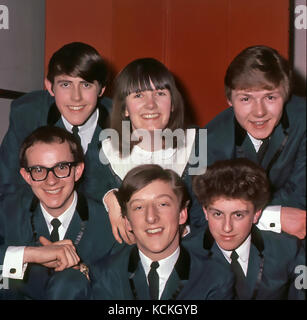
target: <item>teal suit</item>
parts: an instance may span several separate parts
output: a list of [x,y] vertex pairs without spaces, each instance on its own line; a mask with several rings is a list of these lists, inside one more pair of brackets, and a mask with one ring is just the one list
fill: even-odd
[[[234,293],[233,288],[234,280],[232,275],[230,269],[215,261],[201,258],[197,255],[192,255],[181,245],[179,257],[161,295],[161,300],[209,300],[232,299]],[[119,252],[113,255],[107,257],[96,263],[90,270],[91,287],[88,286],[87,296],[92,299],[113,300],[129,300],[133,299],[148,300],[150,299],[149,289],[143,267],[140,260],[138,250],[136,246],[127,246]]]
[[[41,126],[50,125],[65,128],[60,113],[55,105],[54,98],[46,91],[36,91],[27,94],[18,99],[13,102],[11,107],[9,128],[2,142],[0,150],[0,194],[10,193],[14,193],[20,185],[26,185],[19,173],[19,163],[18,156],[20,147],[23,141],[32,131]],[[111,100],[107,98],[98,99],[97,107],[99,110],[99,117],[97,126],[90,144],[85,155],[85,170],[82,177],[79,188],[84,194],[100,202],[102,197],[110,188],[109,182],[111,177],[108,169],[99,162],[99,154],[100,146],[99,135],[101,130],[108,127],[109,114],[111,110]]]
[[[269,146],[262,161],[261,165],[267,172],[271,183],[273,195],[270,205],[280,205],[298,208],[306,210],[306,100],[293,96],[289,102],[285,105],[282,119],[271,135]],[[247,158],[257,163],[257,155],[253,145],[245,130],[236,121],[232,106],[221,113],[206,126],[208,135],[208,166],[218,160],[222,160],[243,157]]]
[[[306,261],[305,253],[301,241],[295,237],[284,233],[280,234],[268,231],[260,231],[257,227],[253,226],[251,234],[251,242],[246,279],[242,291],[237,293],[238,298],[244,300],[282,300],[286,299],[293,300],[305,300],[305,292],[295,288],[295,280],[297,276],[294,269],[299,265],[305,265]],[[190,238],[188,246],[192,251],[196,251],[208,257],[216,259],[226,265],[230,265],[217,245],[208,228],[207,229]]]
[[[108,217],[102,205],[79,194],[76,210],[64,237],[64,239],[70,239],[74,244],[81,261],[88,265],[92,263],[110,252],[113,246],[117,246],[116,242],[113,236]],[[0,247],[10,246],[37,245],[38,236],[43,236],[50,240],[50,235],[43,215],[37,199],[27,192],[21,192],[13,195],[6,195],[0,205]],[[52,271],[40,265],[30,264],[27,269],[23,280],[15,280],[9,279],[11,284],[10,288],[18,287],[27,298],[41,299],[45,296],[44,287],[53,273]]]

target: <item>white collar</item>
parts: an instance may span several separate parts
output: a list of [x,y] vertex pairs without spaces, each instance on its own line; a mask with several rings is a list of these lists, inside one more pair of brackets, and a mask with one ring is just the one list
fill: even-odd
[[[83,125],[79,126],[78,125],[79,133],[82,134],[89,130],[92,130],[96,128],[99,116],[99,112],[98,107]],[[73,125],[68,122],[64,117],[62,114],[62,120],[66,129],[70,132],[72,132]]]
[[[61,226],[66,230],[68,229],[70,222],[73,216],[76,209],[77,201],[77,194],[75,190],[73,200],[70,206],[58,217],[57,217],[60,221],[61,222]],[[52,230],[53,226],[52,228],[51,222],[54,218],[53,216],[49,214],[45,208],[43,207],[41,203],[40,202],[40,206],[47,225],[50,232],[50,230]]]
[[[159,262],[159,266],[157,269],[157,271],[159,275],[159,277],[166,277],[167,280],[172,271],[178,259],[180,252],[180,247],[178,246],[176,250],[169,256],[163,259],[158,261]],[[140,250],[139,251],[140,259],[144,269],[146,276],[146,278],[150,270],[150,266],[153,261],[148,257]]]
[[[240,259],[245,263],[247,263],[248,262],[250,249],[251,243],[251,236],[249,233],[249,235],[243,243],[237,248],[235,250],[237,253]],[[233,250],[225,250],[223,249],[217,244],[220,249],[229,263],[231,263],[231,259],[230,257]]]
[[261,139],[257,139],[252,136],[247,132],[248,135],[250,139],[253,144],[256,151],[257,153],[259,149],[263,142]]

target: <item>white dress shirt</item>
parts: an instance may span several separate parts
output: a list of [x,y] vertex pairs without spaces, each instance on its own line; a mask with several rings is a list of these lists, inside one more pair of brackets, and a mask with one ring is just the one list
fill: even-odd
[[[7,278],[18,279],[23,279],[24,275],[27,265],[23,263],[23,259],[25,246],[9,246],[6,251],[3,263],[3,269],[2,276]],[[59,234],[59,239],[63,240],[72,218],[76,208],[77,202],[77,194],[75,191],[73,200],[71,204],[67,210],[58,217],[56,217],[60,220],[61,224],[58,230]],[[40,204],[42,212],[46,222],[50,234],[53,228],[50,222],[54,217],[49,214],[41,204]]]
[[[279,233],[281,232],[281,216],[280,218],[281,212],[281,207],[280,205],[276,205],[274,206],[268,206],[264,209],[258,222],[256,226],[260,229],[263,230],[267,230]],[[256,139],[253,137],[248,133],[247,133],[250,139],[253,144],[256,151],[257,153],[259,149],[262,143],[263,143],[262,140]]]
[[[92,139],[96,128],[99,116],[99,111],[97,108],[96,110],[83,125],[79,126],[78,127],[79,131],[78,133],[80,137],[81,141],[81,143],[84,153],[85,154],[87,150],[88,146]],[[72,125],[62,116],[62,120],[67,131],[72,132],[73,125]]]
[[[246,277],[248,268],[248,262],[250,250],[251,242],[251,235],[249,235],[246,240],[242,243],[240,247],[239,247],[235,250],[238,255],[239,256],[237,261],[239,262],[242,269]],[[231,263],[231,258],[230,258],[232,251],[233,250],[228,251],[223,249],[217,244],[228,262]]]
[[[158,261],[160,266],[156,269],[159,276],[159,301],[161,297],[165,287],[167,281],[172,272],[175,265],[178,259],[180,252],[180,248],[178,245],[178,248],[168,257],[164,259]],[[145,272],[146,278],[147,279],[149,271],[150,271],[150,266],[153,261],[142,253],[140,249],[139,251],[140,259]],[[147,282],[148,284],[148,279]]]

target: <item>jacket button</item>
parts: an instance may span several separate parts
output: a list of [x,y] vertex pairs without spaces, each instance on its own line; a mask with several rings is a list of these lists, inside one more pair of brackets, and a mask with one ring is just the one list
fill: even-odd
[[11,274],[15,274],[16,273],[16,269],[15,268],[11,268],[10,271]]
[[275,223],[270,223],[270,227],[273,227],[271,228],[275,227]]

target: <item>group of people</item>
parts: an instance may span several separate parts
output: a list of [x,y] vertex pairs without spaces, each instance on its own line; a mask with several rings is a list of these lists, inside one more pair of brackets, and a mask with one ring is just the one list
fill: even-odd
[[287,62],[276,50],[265,46],[252,46],[239,53],[230,64],[225,74],[225,92],[229,107],[202,128],[184,126],[184,101],[172,75],[165,65],[153,58],[136,59],[121,70],[114,81],[112,100],[104,96],[108,75],[106,63],[95,48],[83,43],[75,42],[62,46],[50,59],[45,84],[46,90],[29,93],[12,102],[9,127],[0,147],[0,259],[3,279],[8,279],[6,288],[0,289],[0,299],[153,299],[225,300],[232,299],[305,299],[305,292],[297,283],[297,266],[305,265],[306,205],[306,100],[291,95],[291,71]]

